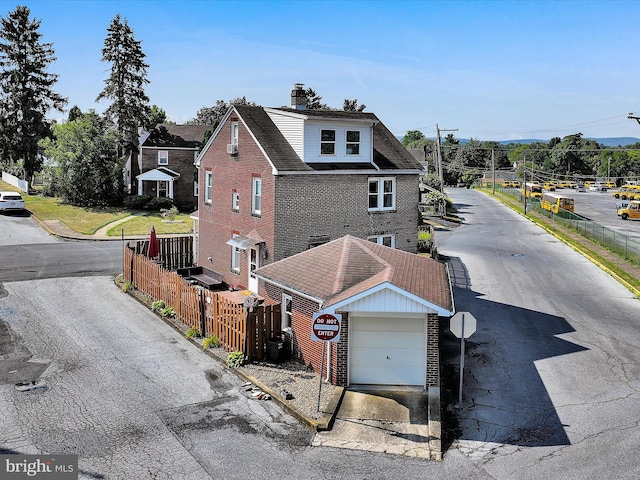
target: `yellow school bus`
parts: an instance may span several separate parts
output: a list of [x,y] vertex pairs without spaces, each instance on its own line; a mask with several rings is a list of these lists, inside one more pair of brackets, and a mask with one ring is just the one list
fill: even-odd
[[552,212],[557,213],[561,210],[569,211],[570,212],[574,212],[574,199],[569,197],[564,196],[560,194],[548,192],[543,192],[541,198],[540,202],[541,208]]
[[542,195],[542,188],[540,184],[536,182],[526,182],[522,189],[522,194],[532,198],[540,198]]

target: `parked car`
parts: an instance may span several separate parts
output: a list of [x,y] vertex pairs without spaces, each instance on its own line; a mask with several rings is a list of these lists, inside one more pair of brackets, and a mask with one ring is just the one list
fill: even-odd
[[576,186],[576,191],[581,192],[586,192],[586,190],[585,185],[579,184],[577,185]]
[[7,191],[0,191],[0,212],[13,211],[23,211],[25,208],[25,202],[19,193],[15,192]]
[[628,207],[629,203],[629,201],[618,201],[616,204],[616,211],[620,210],[621,209],[625,209]]
[[606,184],[597,182],[589,186],[589,190],[594,191],[600,191],[604,192],[608,190],[607,189]]

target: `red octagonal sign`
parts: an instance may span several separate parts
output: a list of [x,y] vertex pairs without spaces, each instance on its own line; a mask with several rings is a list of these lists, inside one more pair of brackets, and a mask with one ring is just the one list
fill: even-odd
[[315,312],[313,316],[312,334],[310,338],[314,341],[321,341],[338,342],[340,338],[341,314],[332,314],[319,312]]

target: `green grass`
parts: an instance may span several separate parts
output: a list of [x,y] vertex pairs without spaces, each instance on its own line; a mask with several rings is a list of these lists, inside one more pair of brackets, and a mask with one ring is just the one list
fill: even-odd
[[154,212],[147,215],[141,215],[122,223],[116,225],[107,231],[107,236],[120,236],[124,228],[124,236],[135,235],[145,235],[149,233],[153,225],[157,234],[190,234],[193,223],[188,214],[180,214],[175,217],[175,223],[170,223],[157,212]]
[[[27,209],[40,221],[59,220],[72,230],[82,234],[92,235],[99,229],[113,222],[140,212],[134,212],[121,208],[91,208],[77,207],[65,204],[58,198],[48,197],[37,195],[30,195],[20,192],[25,200]],[[137,217],[132,220],[117,225],[109,230],[108,235],[119,236],[124,227],[126,235],[144,235],[150,232],[151,225],[155,225],[157,234],[186,234],[191,232],[192,222],[188,215],[178,215],[175,220],[183,220],[179,223],[163,223],[159,213],[152,212],[148,215]],[[0,190],[11,191],[18,191],[20,190],[0,180]]]

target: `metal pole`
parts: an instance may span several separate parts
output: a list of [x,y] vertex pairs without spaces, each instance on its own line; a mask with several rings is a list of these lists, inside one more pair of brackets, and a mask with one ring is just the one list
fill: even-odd
[[462,391],[463,381],[464,359],[465,346],[464,333],[464,328],[465,322],[464,313],[462,313],[461,326],[461,350],[460,369],[460,373],[459,378],[460,376],[459,395],[459,404],[463,403],[462,402]]
[[323,342],[322,355],[321,367],[320,371],[319,388],[317,407],[317,410],[319,413],[320,409],[320,401],[321,397],[322,379],[323,369],[325,358],[325,349],[327,342],[325,341]]

